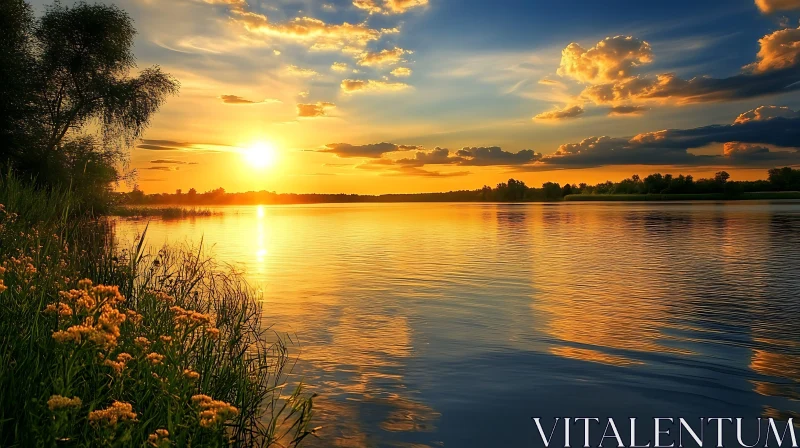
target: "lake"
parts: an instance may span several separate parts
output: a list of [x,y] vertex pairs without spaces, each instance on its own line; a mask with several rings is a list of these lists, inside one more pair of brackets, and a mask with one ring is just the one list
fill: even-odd
[[[263,291],[266,319],[277,331],[294,333],[300,344],[296,371],[319,397],[315,400],[315,424],[324,428],[307,446],[381,447],[542,447],[531,417],[781,417],[800,415],[800,202],[762,202],[699,203],[409,204],[347,204],[219,207],[220,215],[175,221],[150,221],[148,244],[203,242],[219,260],[242,266],[249,280]],[[146,221],[120,220],[116,229],[123,239],[143,230]]]

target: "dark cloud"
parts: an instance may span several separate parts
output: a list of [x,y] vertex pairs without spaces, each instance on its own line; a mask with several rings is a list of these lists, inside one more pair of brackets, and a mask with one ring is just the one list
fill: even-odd
[[142,169],[146,170],[165,171],[175,171],[179,170],[179,167],[160,166],[156,166],[154,167],[146,167]]
[[236,95],[222,95],[218,98],[225,104],[240,105],[264,104],[267,103],[278,103],[281,101],[274,99],[265,99],[258,101],[252,101]]
[[[760,121],[755,120],[729,125],[716,125],[687,129],[673,129],[640,134],[630,138],[593,137],[574,143],[561,145],[555,153],[544,157],[536,163],[523,166],[520,170],[533,171],[563,168],[579,168],[615,165],[683,165],[706,166],[773,166],[779,164],[793,165],[800,164],[800,152],[795,148],[800,147],[800,118],[787,118],[779,117]],[[702,148],[714,144],[725,144],[723,154],[711,155],[695,155],[688,150]],[[769,146],[786,148],[790,150],[771,151]]]
[[197,150],[202,149],[207,152],[212,151],[202,148],[208,146],[229,147],[230,145],[211,143],[180,142],[171,140],[149,139],[142,139],[140,144],[136,146],[139,149],[163,151]]
[[608,115],[611,116],[638,115],[650,109],[644,106],[628,105],[626,106],[620,106],[610,107]]
[[464,166],[521,165],[533,162],[540,159],[543,156],[529,149],[520,151],[515,153],[502,150],[500,147],[465,147],[455,153],[457,156],[464,159],[457,164]]
[[154,160],[151,160],[150,163],[157,164],[188,164],[186,163],[188,162],[171,159],[158,159]]
[[582,92],[581,96],[598,104],[611,104],[625,101],[658,100],[674,100],[679,103],[718,102],[740,100],[784,93],[800,89],[800,65],[784,69],[758,73],[741,74],[727,78],[696,77],[690,80],[685,80],[672,73],[663,74],[656,77],[638,76],[614,83],[601,84],[589,86]]
[[446,172],[426,170],[418,167],[408,166],[401,166],[388,173],[386,175],[400,175],[426,177],[457,177],[469,175],[472,173],[468,171]]
[[423,149],[419,146],[409,145],[397,145],[392,143],[382,142],[382,143],[359,145],[353,145],[346,143],[333,143],[325,145],[326,148],[315,152],[331,153],[343,158],[352,157],[380,158],[383,154],[400,151]]

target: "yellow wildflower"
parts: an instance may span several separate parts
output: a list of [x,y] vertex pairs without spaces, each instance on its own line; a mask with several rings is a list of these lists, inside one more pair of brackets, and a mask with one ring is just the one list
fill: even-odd
[[117,355],[116,361],[111,361],[110,359],[106,359],[103,364],[110,367],[114,370],[117,375],[121,374],[124,369],[126,365],[133,357],[129,354],[124,352]]
[[173,306],[169,309],[174,312],[175,316],[174,320],[177,325],[187,325],[192,323],[197,324],[207,324],[211,322],[211,318],[209,315],[190,310],[187,310],[179,306]]
[[0,293],[1,293],[7,290],[7,288],[2,279],[0,279]]
[[91,423],[97,424],[101,423],[110,426],[116,425],[119,421],[134,420],[137,418],[137,414],[133,412],[131,404],[117,401],[115,401],[108,408],[90,412],[88,418]]
[[44,311],[47,314],[56,314],[62,317],[70,316],[74,313],[70,306],[63,302],[59,302],[55,304],[48,304]]
[[149,347],[150,343],[150,341],[145,337],[140,336],[134,339],[134,343],[138,346],[145,349]]
[[212,327],[207,327],[206,329],[205,327],[205,332],[208,336],[209,338],[214,339],[218,339],[220,334],[220,330],[218,328]]
[[168,440],[169,434],[168,430],[162,428],[156,430],[155,433],[148,435],[148,443],[153,446],[169,445],[169,438]]
[[187,378],[191,380],[195,380],[199,379],[200,375],[199,373],[190,369],[184,369],[183,373]]
[[210,427],[223,422],[238,415],[239,411],[237,408],[223,401],[213,400],[210,396],[200,394],[192,396],[192,401],[200,408],[199,415],[201,427]]
[[170,336],[165,336],[163,335],[159,337],[161,341],[167,344],[171,343],[173,338]]
[[77,408],[81,406],[82,402],[79,397],[70,398],[64,397],[60,395],[54,395],[50,397],[47,403],[48,407],[51,411],[56,411],[61,409],[72,408]]
[[165,356],[155,352],[152,352],[147,355],[146,356],[147,361],[154,365],[156,365],[161,364]]
[[167,303],[173,303],[175,300],[175,298],[166,293],[162,291],[158,291],[155,295],[156,299],[162,302]]
[[126,313],[130,321],[137,325],[141,323],[143,319],[142,315],[132,310],[127,310]]

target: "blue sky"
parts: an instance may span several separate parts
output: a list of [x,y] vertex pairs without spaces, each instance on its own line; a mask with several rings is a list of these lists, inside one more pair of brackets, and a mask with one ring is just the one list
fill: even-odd
[[[708,174],[723,168],[742,178],[762,177],[766,167],[800,162],[793,134],[800,96],[793,83],[800,81],[800,0],[610,1],[346,0],[317,1],[207,0],[109,0],[130,13],[139,31],[135,49],[141,67],[157,64],[180,80],[183,88],[154,119],[142,145],[132,150],[131,162],[145,191],[167,191],[182,188],[245,190],[374,192],[431,191],[479,187],[515,176],[534,184],[559,176],[558,180],[591,182],[656,171]],[[697,128],[706,138],[687,142],[670,140]],[[702,130],[708,125],[727,125],[723,135]],[[644,144],[638,135],[649,135],[661,145]],[[391,148],[364,158],[351,155]],[[530,148],[530,158],[513,156]],[[750,129],[772,134],[752,137]],[[45,3],[35,0],[34,5],[40,13]],[[748,141],[725,140],[735,135]]]

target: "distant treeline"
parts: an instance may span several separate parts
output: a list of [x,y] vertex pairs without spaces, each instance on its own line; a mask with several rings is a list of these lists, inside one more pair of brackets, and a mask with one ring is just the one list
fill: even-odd
[[498,184],[494,187],[486,186],[480,189],[432,193],[369,195],[345,194],[282,194],[266,191],[255,191],[240,193],[228,193],[222,188],[200,193],[193,188],[185,192],[178,190],[173,194],[146,194],[138,189],[128,193],[118,193],[118,202],[123,205],[161,204],[200,205],[298,204],[331,203],[392,202],[499,202],[558,201],[569,195],[713,195],[733,198],[755,192],[775,192],[800,191],[800,170],[784,167],[769,170],[767,179],[754,181],[731,181],[728,172],[720,171],[712,178],[695,179],[690,175],[652,174],[642,179],[638,174],[619,182],[607,182],[591,185],[585,183],[575,184],[544,183],[541,188],[529,187],[524,182],[514,179]]

